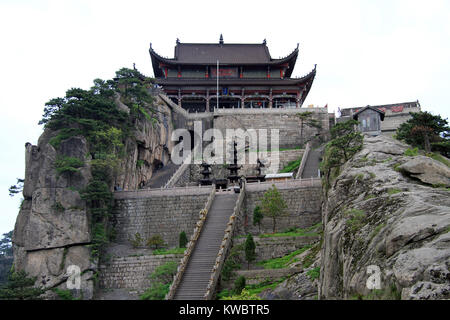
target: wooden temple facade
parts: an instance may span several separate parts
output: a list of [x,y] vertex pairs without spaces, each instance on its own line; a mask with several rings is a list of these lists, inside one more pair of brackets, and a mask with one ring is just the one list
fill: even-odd
[[316,67],[306,76],[299,78],[291,78],[298,54],[298,47],[286,57],[278,59],[271,58],[265,39],[261,44],[224,44],[222,34],[218,43],[182,43],[177,39],[174,58],[165,58],[156,53],[150,44],[150,52],[156,83],[162,87],[165,93],[172,101],[190,112],[214,112],[214,108],[297,108],[301,107],[310,89],[316,73]]

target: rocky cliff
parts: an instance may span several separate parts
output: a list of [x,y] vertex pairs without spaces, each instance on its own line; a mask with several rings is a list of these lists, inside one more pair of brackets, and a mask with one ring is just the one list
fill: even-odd
[[450,170],[446,165],[424,156],[405,156],[404,152],[409,147],[387,136],[365,137],[363,149],[345,164],[326,195],[322,214],[324,229],[319,290],[319,299],[450,299],[450,199],[449,195],[450,177]]
[[[14,264],[16,269],[25,270],[30,276],[37,277],[37,285],[46,288],[59,288],[65,290],[68,277],[68,266],[73,265],[78,266],[81,273],[81,289],[75,292],[77,296],[87,299],[92,298],[95,278],[97,273],[97,261],[91,259],[89,246],[92,240],[91,218],[80,192],[88,183],[91,178],[91,158],[87,141],[84,136],[74,136],[62,141],[57,149],[50,141],[59,133],[46,128],[36,145],[26,144],[26,166],[24,190],[23,189],[24,200],[17,219],[13,236]],[[119,167],[114,178],[114,185],[119,186],[126,190],[136,190],[140,183],[150,179],[155,168],[168,162],[172,149],[171,134],[173,129],[171,110],[157,98],[153,105],[155,120],[151,121],[145,117],[135,118],[134,130],[124,142],[125,154],[120,160]],[[76,158],[85,164],[74,174],[59,174],[55,167],[55,161],[62,157]],[[116,100],[117,107],[126,111],[127,107]],[[52,293],[48,291],[49,298]]]

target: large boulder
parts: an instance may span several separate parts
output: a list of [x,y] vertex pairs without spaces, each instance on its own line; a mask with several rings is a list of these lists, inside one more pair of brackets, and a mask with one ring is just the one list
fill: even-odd
[[450,253],[449,229],[450,225],[450,202],[449,191],[443,188],[434,188],[430,185],[438,184],[435,176],[440,175],[440,181],[447,176],[448,168],[444,168],[438,161],[425,157],[409,157],[402,155],[408,146],[389,137],[380,136],[376,137],[365,137],[363,149],[342,167],[339,175],[327,191],[322,214],[324,226],[319,294],[320,299],[378,298],[387,299],[450,299],[448,284]]
[[432,185],[440,185],[448,187],[450,186],[450,168],[444,164],[433,159],[425,156],[415,156],[397,168],[413,177],[418,179],[424,183]]

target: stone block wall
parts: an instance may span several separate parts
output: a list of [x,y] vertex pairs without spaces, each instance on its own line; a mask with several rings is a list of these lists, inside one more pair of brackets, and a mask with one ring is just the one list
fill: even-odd
[[234,283],[236,279],[240,276],[244,276],[246,280],[246,285],[252,285],[261,283],[268,280],[277,280],[284,277],[288,277],[292,275],[297,274],[303,270],[299,267],[294,268],[272,269],[250,270],[237,270],[234,276],[231,277],[229,281],[225,281],[221,280],[220,285],[220,289],[230,289],[234,288]]
[[[296,114],[304,110],[281,110],[275,109],[265,113],[262,109],[246,110],[241,115],[240,111],[235,109],[234,113],[222,114],[215,115],[214,120],[214,128],[221,130],[225,138],[226,129],[236,129],[240,128],[244,129],[267,129],[267,140],[270,144],[270,129],[279,129],[279,144],[281,148],[289,148],[296,147],[304,143],[310,138],[318,133],[318,129],[304,126],[303,131],[303,137],[301,136],[300,121]],[[328,113],[319,111],[307,110],[313,112],[313,118],[318,120],[322,127],[321,132],[328,132],[329,128],[329,124]]]
[[150,286],[149,275],[159,266],[172,261],[179,263],[183,255],[181,254],[169,254],[167,255],[153,255],[135,256],[114,258],[108,263],[99,266],[99,287],[103,289],[120,289],[124,288],[131,289],[135,289],[142,292]]
[[[270,237],[266,238],[254,237],[254,241],[256,245],[255,251],[256,255],[255,263],[266,260],[280,257],[284,256],[309,244],[313,243],[320,238],[317,236],[292,236],[288,237]],[[243,238],[233,239],[233,246],[241,244],[245,242],[246,238],[242,237]],[[242,262],[246,265],[245,254],[243,251],[239,257]]]
[[[288,206],[286,210],[287,215],[277,218],[276,225],[276,231],[279,232],[292,227],[304,228],[309,227],[321,221],[321,211],[322,195],[320,181],[315,183],[312,187],[309,180],[293,180],[293,181],[274,183]],[[239,234],[244,235],[248,233],[255,235],[259,234],[259,227],[253,225],[253,212],[255,207],[261,203],[261,199],[266,191],[273,185],[270,183],[252,184],[248,184],[244,205],[246,215],[240,226]],[[272,219],[268,218],[263,218],[261,225],[261,233],[272,233]]]
[[192,235],[195,225],[198,220],[200,210],[204,208],[206,202],[211,188],[196,188],[193,190],[188,190],[183,195],[183,187],[181,190],[173,189],[166,189],[162,191],[156,191],[154,195],[145,196],[121,199],[116,199],[115,207],[111,221],[116,231],[116,242],[121,243],[129,243],[129,239],[138,233],[145,239],[157,234],[161,235],[167,247],[171,248],[178,246],[180,232],[185,231],[188,238]]

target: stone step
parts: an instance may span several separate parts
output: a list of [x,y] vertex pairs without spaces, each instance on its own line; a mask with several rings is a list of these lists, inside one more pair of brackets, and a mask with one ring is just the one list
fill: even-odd
[[220,246],[227,224],[232,213],[239,194],[216,194],[210,210],[195,247],[174,297],[175,300],[196,300],[203,299]]

